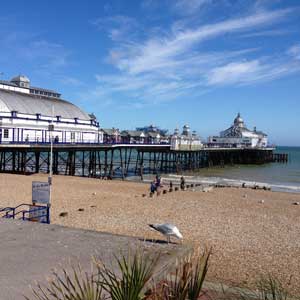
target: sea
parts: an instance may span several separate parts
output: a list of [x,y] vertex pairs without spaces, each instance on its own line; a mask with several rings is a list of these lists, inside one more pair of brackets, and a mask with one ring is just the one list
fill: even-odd
[[223,168],[217,167],[200,169],[199,171],[187,174],[195,178],[200,180],[205,178],[209,181],[213,182],[217,182],[224,179],[234,183],[243,181],[247,182],[262,183],[268,185],[275,191],[279,191],[300,193],[300,147],[282,147],[284,146],[275,148],[277,153],[287,153],[289,157],[288,163],[272,163],[261,165],[244,165],[226,166]]

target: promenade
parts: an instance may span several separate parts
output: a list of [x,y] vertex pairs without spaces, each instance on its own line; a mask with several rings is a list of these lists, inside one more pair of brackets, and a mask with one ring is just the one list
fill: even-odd
[[92,256],[99,257],[109,267],[114,260],[113,254],[119,256],[121,252],[127,257],[129,249],[132,252],[138,249],[148,255],[153,256],[160,253],[160,258],[155,273],[157,279],[174,264],[176,259],[188,254],[192,249],[188,246],[181,246],[172,244],[148,242],[140,239],[131,237],[87,230],[70,228],[57,225],[48,225],[29,222],[0,219],[0,234],[1,238],[0,249],[0,259],[1,263],[0,272],[0,300],[24,300],[23,295],[30,296],[31,292],[30,285],[34,286],[36,281],[45,284],[50,276],[53,269],[70,268],[71,264],[77,266],[79,262],[84,271],[91,272]]

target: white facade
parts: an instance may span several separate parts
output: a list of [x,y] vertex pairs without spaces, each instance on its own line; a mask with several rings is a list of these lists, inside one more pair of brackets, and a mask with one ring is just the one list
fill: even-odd
[[179,134],[179,130],[175,129],[174,133],[171,137],[171,150],[179,150],[184,151],[193,150],[197,150],[202,149],[203,145],[200,138],[196,133],[195,130],[191,135],[190,133],[190,129],[188,125],[184,125],[182,133],[183,134]]
[[229,128],[221,132],[219,136],[212,136],[208,138],[208,145],[214,147],[226,147],[249,148],[264,148],[268,146],[268,139],[266,134],[262,132],[256,130],[256,128],[252,131],[248,129],[245,125],[243,120],[239,113],[234,121],[234,124]]
[[[60,99],[60,94],[50,90],[35,88],[30,88],[30,82],[28,78],[24,76],[20,76],[13,79],[13,82],[0,82],[0,143],[49,143],[52,136],[55,143],[96,143],[103,142],[103,136],[99,131],[99,125],[97,121],[86,113],[71,103],[67,101]],[[30,91],[37,91],[44,92],[44,96],[32,94]],[[54,129],[51,133],[48,129],[53,123]],[[20,88],[11,86],[10,84],[18,86],[18,79],[20,80],[19,84]],[[54,114],[52,117],[52,110]]]

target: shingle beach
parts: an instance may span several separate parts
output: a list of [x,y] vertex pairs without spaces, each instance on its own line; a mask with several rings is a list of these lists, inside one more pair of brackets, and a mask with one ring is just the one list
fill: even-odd
[[[210,281],[222,282],[235,285],[252,285],[258,279],[261,274],[271,273],[280,279],[291,292],[300,294],[300,205],[292,204],[300,201],[300,194],[283,193],[239,188],[216,188],[206,193],[192,190],[172,192],[151,198],[148,195],[149,186],[143,183],[112,181],[73,177],[55,176],[53,180],[53,198],[51,210],[51,222],[62,225],[133,236],[148,239],[164,239],[160,234],[150,229],[147,224],[168,222],[173,223],[179,228],[184,238],[184,243],[192,243],[197,247],[213,247],[213,253],[208,276]],[[13,206],[18,204],[31,202],[31,181],[46,181],[48,176],[42,175],[22,176],[18,175],[0,174],[0,207]],[[58,216],[63,212],[67,212],[64,217]]]

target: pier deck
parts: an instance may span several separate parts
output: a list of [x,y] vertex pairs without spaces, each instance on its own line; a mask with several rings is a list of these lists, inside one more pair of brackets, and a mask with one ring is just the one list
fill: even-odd
[[[273,154],[274,148],[203,148],[196,150],[172,150],[170,144],[53,144],[53,173],[58,174],[74,176],[82,176],[111,178],[115,177],[122,178],[132,175],[139,175],[142,179],[144,174],[173,173],[180,173],[184,171],[191,171],[206,167],[231,165],[238,164],[261,164],[276,161],[287,161],[287,156]],[[50,144],[0,144],[0,172],[5,172],[26,174],[43,172],[48,174],[50,170]]]

